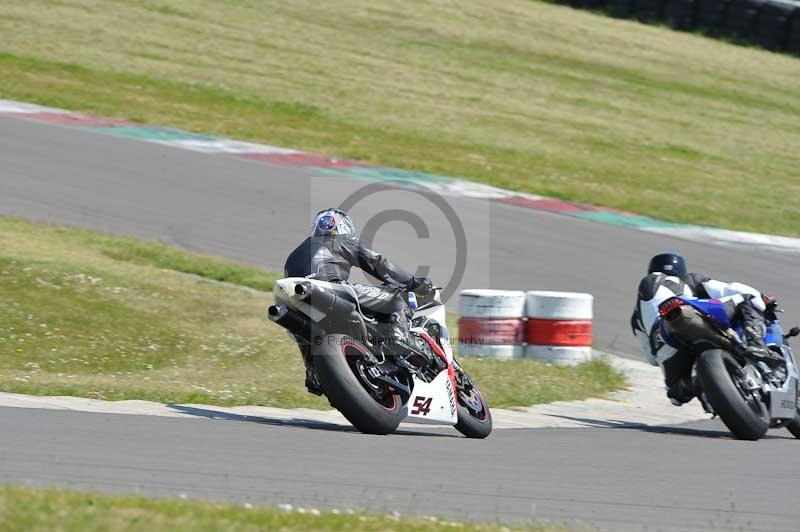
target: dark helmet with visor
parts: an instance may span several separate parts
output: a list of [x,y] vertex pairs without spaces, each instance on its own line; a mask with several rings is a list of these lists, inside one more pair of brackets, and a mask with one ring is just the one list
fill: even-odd
[[685,259],[681,255],[674,253],[663,253],[655,256],[651,259],[648,268],[648,274],[657,273],[662,273],[666,275],[678,277],[685,277],[688,272]]

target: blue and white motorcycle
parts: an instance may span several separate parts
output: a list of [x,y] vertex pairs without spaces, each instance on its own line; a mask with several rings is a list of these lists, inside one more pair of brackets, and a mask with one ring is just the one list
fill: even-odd
[[669,345],[695,357],[695,383],[699,397],[706,411],[719,417],[738,439],[755,440],[762,438],[769,428],[786,427],[796,438],[800,438],[800,414],[798,410],[798,367],[787,340],[800,334],[800,328],[795,327],[785,335],[774,310],[768,312],[767,328],[764,340],[774,359],[766,361],[754,359],[745,352],[743,326],[736,318],[731,319],[730,306],[719,300],[697,299],[686,297],[672,297],[659,305],[661,338]]

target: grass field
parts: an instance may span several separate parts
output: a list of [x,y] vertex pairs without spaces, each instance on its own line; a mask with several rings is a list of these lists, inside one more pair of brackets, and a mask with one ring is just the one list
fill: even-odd
[[277,509],[247,507],[216,503],[170,499],[153,500],[135,496],[114,496],[53,489],[35,489],[12,487],[0,487],[0,521],[4,532],[107,532],[168,530],[173,531],[261,531],[304,532],[308,530],[360,532],[436,532],[458,530],[466,532],[552,532],[569,530],[563,527],[532,525],[524,528],[462,523],[441,519],[404,518],[363,514],[323,512],[313,509],[289,512]]
[[[269,293],[205,280],[209,278],[269,291],[276,274],[253,267],[191,253],[154,242],[112,237],[88,230],[54,227],[0,216],[0,390],[43,395],[69,395],[114,400],[128,399],[232,405],[328,408],[328,402],[304,391],[304,370],[297,348],[282,329],[266,320],[266,310],[272,299]],[[603,362],[592,362],[573,368],[556,368],[532,361],[499,361],[467,359],[464,366],[476,378],[493,406],[511,406],[599,396],[624,386],[624,379]]]
[[392,0],[320,2],[309,0],[275,1],[219,0],[4,0],[0,24],[0,96],[367,160],[382,164],[470,178],[500,186],[617,207],[672,220],[800,236],[800,209],[784,199],[800,192],[800,59],[530,0]]

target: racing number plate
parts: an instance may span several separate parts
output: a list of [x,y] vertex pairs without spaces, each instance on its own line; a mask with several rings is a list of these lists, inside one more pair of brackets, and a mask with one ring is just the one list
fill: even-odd
[[426,416],[430,413],[431,405],[433,398],[421,396],[416,396],[413,403],[413,407],[411,413],[413,415],[421,415]]

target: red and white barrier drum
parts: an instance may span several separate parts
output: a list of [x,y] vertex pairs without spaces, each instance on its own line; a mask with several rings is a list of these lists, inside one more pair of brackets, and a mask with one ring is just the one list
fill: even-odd
[[519,291],[480,289],[461,290],[459,309],[459,340],[457,348],[459,356],[481,356],[502,359],[522,358],[524,351],[523,345],[525,326],[524,318],[525,314],[526,293]]
[[589,294],[579,293],[540,291],[528,291],[527,296],[526,313],[528,318],[525,333],[525,357],[545,362],[561,365],[571,365],[590,360],[592,356],[592,334],[593,296]]

